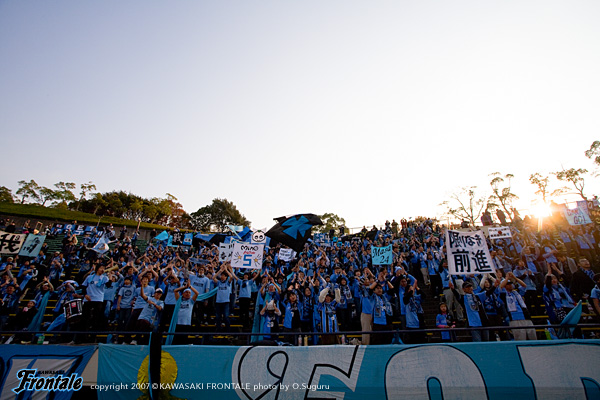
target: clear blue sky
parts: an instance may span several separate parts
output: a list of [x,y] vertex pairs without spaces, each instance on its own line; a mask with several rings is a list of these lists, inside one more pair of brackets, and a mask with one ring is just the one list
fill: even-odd
[[[349,227],[383,223],[386,219],[441,214],[438,205],[458,186],[477,185],[487,190],[490,172],[514,173],[516,192],[522,199],[519,208],[528,209],[535,189],[527,182],[530,173],[556,171],[562,167],[593,167],[583,153],[600,134],[600,1],[456,1],[311,1],[293,2],[271,1],[0,1],[0,131],[3,156],[0,184],[16,190],[18,181],[33,179],[47,187],[59,181],[94,182],[100,191],[125,190],[146,197],[161,197],[171,192],[190,213],[222,196],[234,202],[255,228],[271,227],[273,217],[302,212],[333,212],[345,218]],[[600,192],[597,180],[588,179],[589,194]]]

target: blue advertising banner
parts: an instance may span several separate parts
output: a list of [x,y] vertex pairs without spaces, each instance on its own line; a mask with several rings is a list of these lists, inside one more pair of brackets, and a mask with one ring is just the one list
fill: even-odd
[[[252,399],[286,399],[341,398],[348,400],[369,398],[384,399],[510,399],[600,399],[600,340],[565,340],[561,341],[541,341],[373,346],[249,347],[213,346],[162,346],[161,386],[169,398]],[[147,383],[148,351],[146,346],[129,346],[101,345],[100,350],[98,384],[109,389],[98,391],[99,399],[136,399],[148,392],[143,383]],[[111,390],[109,385],[129,384],[128,389]]]
[[96,349],[96,346],[62,346],[46,345],[42,346],[30,345],[0,345],[0,360],[1,384],[0,399],[5,400],[12,399],[17,400],[34,398],[39,399],[47,399],[66,400],[70,399],[73,393],[81,389],[83,385],[83,380],[81,376],[88,362]]

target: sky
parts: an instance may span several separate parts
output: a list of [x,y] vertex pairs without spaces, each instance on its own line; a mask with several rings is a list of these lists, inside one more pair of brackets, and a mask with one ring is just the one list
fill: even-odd
[[[0,1],[0,142],[4,167],[0,171],[0,184],[16,191],[20,179],[51,187],[55,182],[95,183],[99,192],[123,190],[145,197],[175,196],[190,213],[220,197],[232,201],[255,228],[270,228],[275,217],[299,213],[334,213],[344,218],[348,227],[383,224],[387,220],[444,214],[440,204],[461,186],[478,186],[482,193],[489,192],[490,172],[513,173],[513,190],[520,198],[517,209],[529,211],[535,190],[528,180],[529,175],[574,167],[595,169],[584,153],[600,135],[600,3],[596,1],[376,1],[148,1]],[[599,179],[589,176],[586,181],[587,195],[600,193]]]

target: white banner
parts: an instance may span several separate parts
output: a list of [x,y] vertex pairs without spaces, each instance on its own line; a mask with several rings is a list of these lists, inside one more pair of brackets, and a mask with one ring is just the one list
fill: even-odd
[[243,243],[235,243],[233,246],[233,254],[231,260],[231,266],[234,268],[238,268],[261,269],[262,267],[264,245]]
[[278,255],[278,259],[287,262],[292,261],[295,255],[295,251],[291,249],[285,248],[281,248]]
[[8,233],[0,230],[0,254],[14,254],[18,253],[27,235],[25,234],[18,234]]
[[565,217],[570,225],[583,225],[592,223],[592,222],[587,211],[587,205],[584,201],[583,204],[578,204],[581,202],[577,202],[578,206],[573,209],[568,209],[565,204],[562,204],[562,212]]
[[509,227],[503,227],[489,227],[488,230],[488,235],[489,239],[493,240],[497,239],[510,238],[512,237],[512,235]]
[[39,235],[29,234],[26,239],[19,253],[20,256],[33,257],[37,257],[42,247],[46,237],[45,235]]
[[466,232],[453,231],[451,230],[446,232],[446,244],[449,272],[451,275],[478,274],[491,273],[495,272],[494,266],[484,235],[482,231]]
[[221,262],[230,261],[232,256],[234,245],[234,243],[220,243],[219,248],[219,261]]

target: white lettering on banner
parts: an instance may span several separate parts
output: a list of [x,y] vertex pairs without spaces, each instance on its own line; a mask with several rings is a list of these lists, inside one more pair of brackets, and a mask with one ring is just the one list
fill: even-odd
[[[322,347],[317,351],[298,351],[294,348],[288,351],[284,348],[262,347],[242,347],[237,351],[232,364],[232,382],[237,383],[261,384],[267,389],[246,391],[243,387],[235,389],[240,399],[285,399],[330,398],[343,399],[346,393],[323,390],[313,390],[309,388],[319,388],[324,389],[326,385],[319,385],[321,377],[330,376],[337,378],[352,391],[355,391],[365,351],[365,346],[336,346],[334,347]],[[285,387],[296,389],[299,382],[306,383],[304,390],[279,390],[276,388]],[[304,367],[298,369],[299,364]]]
[[386,368],[385,377],[385,386],[387,398],[392,399],[430,400],[428,385],[429,379],[437,379],[441,386],[444,400],[481,399],[488,399],[484,378],[475,362],[468,356],[458,349],[446,346],[420,346],[400,351],[390,358]]
[[449,272],[452,275],[458,275],[476,273],[482,274],[495,272],[494,265],[484,236],[482,231],[467,232],[454,231],[450,230],[446,232],[446,241]]
[[[596,345],[565,344],[559,345],[517,346],[518,350],[525,373],[531,378],[534,384],[537,399],[563,400],[584,400],[588,399],[582,379],[594,380],[596,385],[600,385],[600,346]],[[581,360],[588,360],[582,363]]]
[[234,268],[240,268],[261,269],[262,267],[264,245],[259,245],[239,243],[235,243],[232,251],[231,266]]
[[[66,374],[68,374],[76,359],[74,358],[30,358],[12,357],[7,365],[10,365],[10,370],[5,374],[6,378],[0,395],[0,399],[12,399],[18,396],[11,390],[17,388],[18,388],[21,380],[17,375],[17,371],[24,369],[36,369],[39,371],[62,371]],[[49,392],[40,392],[33,393],[33,398],[46,398]],[[57,375],[56,373],[51,376]]]

